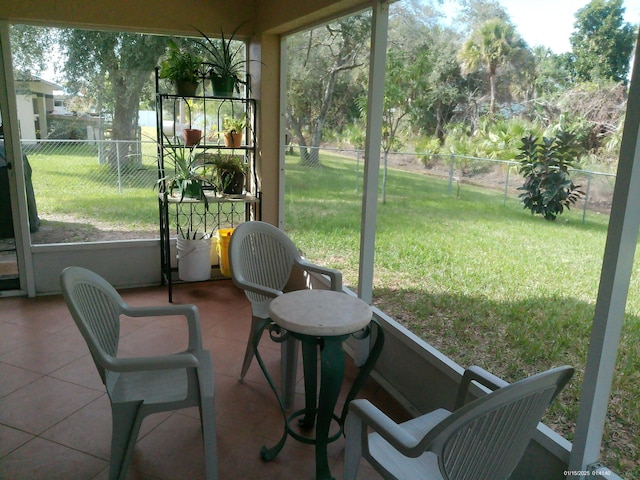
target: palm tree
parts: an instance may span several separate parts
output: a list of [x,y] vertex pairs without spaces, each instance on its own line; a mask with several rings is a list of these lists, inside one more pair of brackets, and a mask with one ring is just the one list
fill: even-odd
[[489,110],[492,116],[495,109],[496,85],[496,72],[498,67],[509,62],[517,50],[524,47],[524,43],[517,35],[511,25],[500,19],[494,18],[483,23],[463,45],[458,55],[464,73],[467,74],[482,69],[486,69],[489,75],[490,89],[490,106]]

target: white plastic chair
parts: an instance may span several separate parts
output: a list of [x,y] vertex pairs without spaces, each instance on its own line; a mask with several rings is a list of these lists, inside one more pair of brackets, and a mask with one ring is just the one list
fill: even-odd
[[[442,408],[403,423],[397,424],[366,400],[355,400],[350,404],[345,429],[346,442],[345,453],[344,480],[352,480],[356,478],[361,455],[386,479],[480,480],[508,478],[519,462],[547,407],[573,375],[573,367],[564,366],[555,368],[511,384],[507,383],[478,367],[471,367],[465,371],[459,390],[455,410],[451,412]],[[464,405],[471,382],[477,382],[495,391]],[[369,426],[374,433],[368,433]]]
[[[329,277],[331,284],[331,290],[342,291],[342,275],[338,270],[322,267],[303,259],[291,239],[277,227],[261,221],[253,221],[244,223],[237,227],[231,237],[229,247],[229,260],[232,279],[236,285],[244,291],[251,303],[252,311],[252,324],[240,376],[242,380],[247,372],[254,356],[253,343],[253,334],[256,326],[260,321],[269,318],[268,305],[272,299],[288,290],[287,286],[291,286],[291,290],[305,288],[305,283],[294,285],[296,273],[314,272]],[[291,337],[281,345],[282,395],[286,406],[290,406],[293,399],[297,361],[297,342]]]
[[[212,480],[217,478],[217,466],[213,371],[210,353],[202,348],[199,315],[195,305],[177,305],[142,307],[132,307],[126,304],[113,287],[104,279],[95,273],[81,267],[69,267],[62,272],[61,279],[63,295],[73,318],[88,346],[111,401],[112,413],[112,432],[109,480],[124,479],[143,418],[150,414],[196,406],[200,408],[205,458],[206,478]],[[177,315],[186,317],[189,331],[188,347],[186,351],[164,356],[117,358],[121,316],[136,317],[153,317]]]

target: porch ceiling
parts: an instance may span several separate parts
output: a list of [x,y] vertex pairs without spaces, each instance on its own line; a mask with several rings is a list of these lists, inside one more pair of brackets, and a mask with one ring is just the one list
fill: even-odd
[[28,0],[21,2],[8,2],[0,12],[0,19],[16,23],[29,23],[98,29],[103,28],[127,31],[184,34],[194,34],[194,26],[208,33],[214,34],[221,31],[230,32],[240,25],[244,25],[240,33],[247,37],[254,34],[269,33],[277,34],[349,13],[375,3],[371,0],[314,0],[310,1],[288,0],[236,0],[232,9],[225,0],[186,0],[179,2],[171,0],[135,0],[127,4],[127,8],[122,8],[118,0],[88,3],[83,0],[68,0],[64,2],[46,2],[42,0]]

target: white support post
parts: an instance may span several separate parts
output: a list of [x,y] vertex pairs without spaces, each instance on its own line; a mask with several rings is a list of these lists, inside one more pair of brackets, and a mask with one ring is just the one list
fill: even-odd
[[278,211],[278,227],[284,231],[285,225],[285,167],[286,145],[286,108],[287,96],[286,89],[287,85],[288,63],[286,40],[281,37],[280,44],[280,57],[281,61],[280,72],[280,102],[279,107],[280,111],[279,134],[279,188]]
[[637,43],[632,78],[629,91],[621,149],[598,294],[583,384],[575,434],[569,466],[570,478],[582,478],[581,472],[589,470],[598,460],[621,332],[640,224],[640,153],[640,61]]
[[[373,288],[374,258],[379,178],[385,77],[389,6],[385,1],[379,1],[373,6],[367,111],[366,137],[364,158],[363,187],[358,290],[358,296],[368,304],[372,304]],[[363,365],[369,353],[370,345],[370,338],[356,341],[356,348],[354,362],[358,365]]]
[[373,8],[367,111],[366,140],[365,147],[363,196],[362,207],[360,249],[358,295],[361,299],[370,304],[372,300],[374,260],[374,255],[380,162],[384,93],[389,7],[388,3],[382,1],[376,3]]

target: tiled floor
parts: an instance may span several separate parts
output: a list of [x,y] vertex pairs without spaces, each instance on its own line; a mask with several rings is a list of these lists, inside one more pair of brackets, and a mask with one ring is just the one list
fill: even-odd
[[[0,298],[0,479],[21,480],[54,480],[107,479],[111,422],[109,402],[89,353],[69,314],[60,295],[34,298]],[[219,479],[314,479],[314,447],[289,439],[279,456],[271,462],[263,462],[259,456],[260,446],[277,442],[282,430],[282,419],[275,399],[255,360],[243,384],[237,380],[250,324],[250,307],[243,294],[229,280],[175,286],[174,303],[195,303],[199,307],[205,347],[212,352],[215,374],[215,394],[219,471]],[[165,479],[180,480],[205,478],[198,409],[153,415],[144,420],[127,478],[138,480]],[[121,333],[121,352],[148,354],[159,351],[173,351],[183,348],[186,338],[181,321],[155,320],[127,320]],[[370,380],[359,395],[368,398],[394,418],[403,420],[407,415],[383,390]],[[123,290],[124,300],[133,305],[167,304],[166,288]],[[265,361],[278,383],[279,348],[267,340],[260,345]],[[344,438],[330,444],[329,454],[333,476],[342,477]],[[303,388],[299,373],[295,409],[303,407]],[[363,463],[359,479],[380,478]],[[357,369],[348,363],[347,381],[354,378]]]

